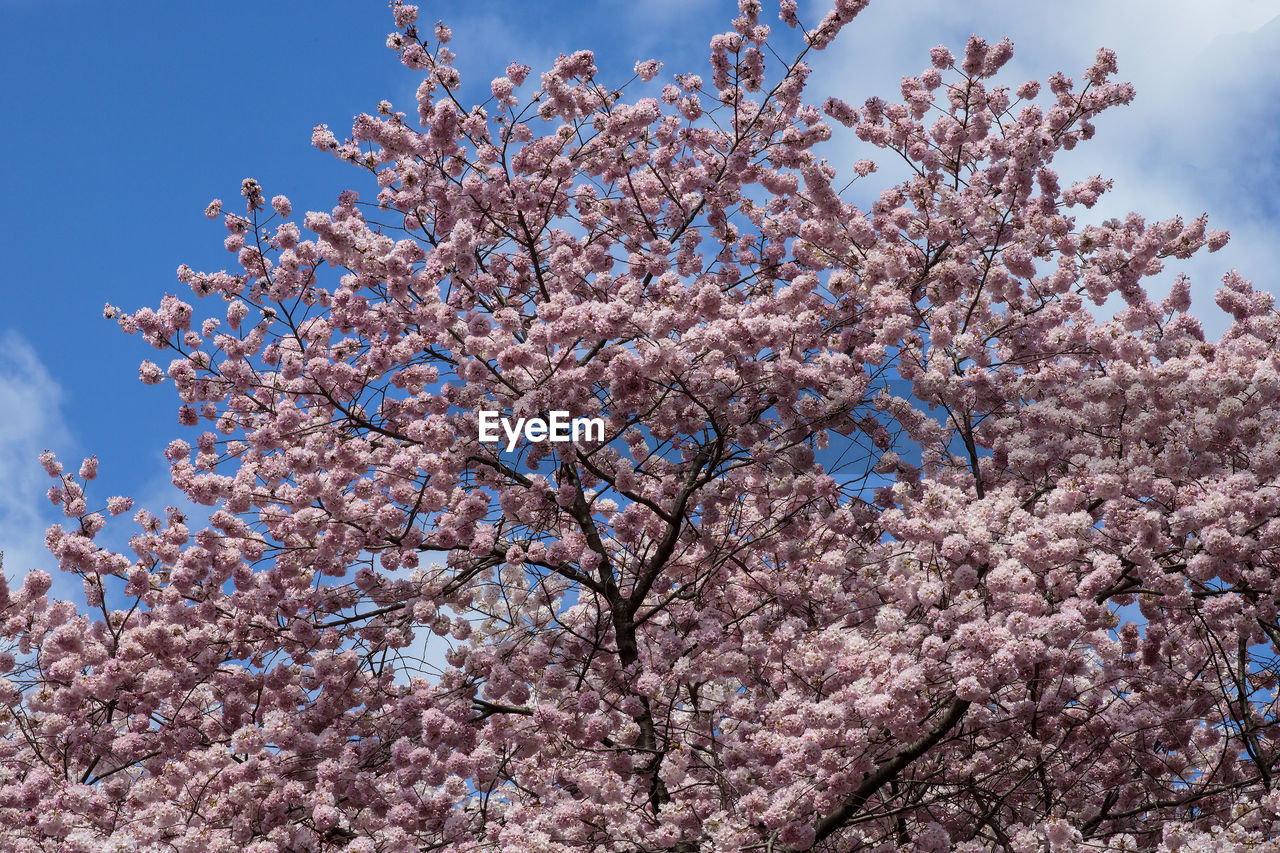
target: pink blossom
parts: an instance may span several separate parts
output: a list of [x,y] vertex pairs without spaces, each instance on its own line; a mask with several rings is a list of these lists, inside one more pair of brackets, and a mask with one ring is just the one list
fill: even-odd
[[133,502],[132,498],[118,496],[108,498],[107,503],[108,511],[112,516],[122,514],[132,508]]
[[640,79],[646,82],[653,79],[657,74],[663,63],[651,59],[635,63],[635,72]]

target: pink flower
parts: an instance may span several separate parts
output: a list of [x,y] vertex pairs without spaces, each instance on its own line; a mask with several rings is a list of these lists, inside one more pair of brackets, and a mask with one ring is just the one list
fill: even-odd
[[81,479],[88,481],[96,478],[98,470],[98,457],[91,456],[84,459],[79,470],[79,475]]
[[407,29],[415,24],[419,10],[417,6],[406,4],[398,0],[391,5],[394,17],[396,27],[403,30]]
[[133,502],[132,498],[118,496],[108,497],[107,504],[108,510],[111,515],[120,515],[132,508]]
[[647,82],[656,77],[663,63],[651,59],[645,61],[636,63],[634,69],[635,73],[643,81]]
[[51,477],[61,477],[63,469],[61,464],[57,462],[55,454],[52,451],[46,450],[39,455],[39,460],[46,473]]
[[251,178],[247,178],[242,181],[241,193],[247,201],[248,207],[251,211],[262,209],[264,202],[264,197],[260,186],[257,181]]
[[145,384],[157,384],[163,381],[164,377],[164,373],[159,366],[148,360],[142,362],[139,369],[139,378]]

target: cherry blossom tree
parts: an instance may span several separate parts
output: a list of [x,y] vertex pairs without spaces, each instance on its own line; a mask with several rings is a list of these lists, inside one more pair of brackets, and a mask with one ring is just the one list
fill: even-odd
[[[514,62],[479,106],[464,105],[447,27],[420,29],[415,8],[396,1],[390,47],[423,77],[412,119],[385,101],[344,140],[318,126],[313,145],[371,174],[376,196],[344,191],[333,211],[293,219],[289,201],[245,180],[243,208],[206,210],[225,223],[232,270],[177,273],[196,300],[167,294],[156,309],[105,312],[173,360],[141,365],[144,383],[173,383],[190,439],[168,445],[173,483],[209,512],[207,524],[140,512],[128,555],[99,545],[108,517],[130,511],[129,499],[89,500],[96,459],[73,471],[42,457],[68,521],[46,537],[62,571],[82,577],[88,609],[50,598],[51,576],[38,570],[0,593],[0,671],[0,844],[5,850],[348,851],[725,851],[1270,849],[1280,805],[1276,656],[1280,647],[1280,319],[1269,297],[1232,272],[1215,299],[1234,321],[1216,342],[1189,313],[1190,282],[1178,276],[1157,301],[1144,286],[1167,262],[1226,242],[1204,220],[1088,219],[1108,180],[1060,181],[1053,163],[1093,136],[1096,116],[1134,96],[1105,48],[1080,80],[1000,84],[1012,45],[971,38],[959,57],[940,46],[894,101],[805,100],[808,63],[866,3],[844,0],[812,29],[782,0],[774,35],[757,0],[742,0],[731,30],[712,38],[709,79],[640,62],[626,87],[603,82],[590,52],[562,56],[538,78]],[[516,418],[602,417],[605,435],[555,442],[529,428],[515,446],[480,440],[480,411]],[[833,121],[852,128],[867,150],[905,165],[908,177],[869,194],[876,163],[823,160]]]

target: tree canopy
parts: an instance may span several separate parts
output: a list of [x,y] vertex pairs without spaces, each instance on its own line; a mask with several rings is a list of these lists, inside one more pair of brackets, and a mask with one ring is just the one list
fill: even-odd
[[[177,272],[193,297],[165,295],[156,308],[105,312],[172,360],[140,367],[143,382],[172,384],[191,438],[168,445],[173,484],[209,511],[207,524],[140,511],[129,555],[99,545],[108,517],[130,511],[129,499],[89,500],[96,458],[72,472],[46,453],[51,498],[69,518],[46,538],[62,570],[82,577],[88,608],[50,598],[51,576],[38,570],[1,592],[0,842],[6,850],[373,851],[717,851],[1269,849],[1279,808],[1275,655],[1280,654],[1280,320],[1271,298],[1231,272],[1215,300],[1234,320],[1218,341],[1206,340],[1182,275],[1158,301],[1145,288],[1166,262],[1226,243],[1205,220],[1087,219],[1108,180],[1060,181],[1054,162],[1093,135],[1097,115],[1134,97],[1106,48],[1080,79],[1001,83],[1013,46],[970,38],[959,57],[940,46],[894,100],[806,99],[808,63],[867,4],[846,0],[808,30],[786,0],[774,34],[757,0],[742,0],[731,29],[712,38],[708,79],[640,61],[626,86],[600,80],[592,52],[562,56],[540,76],[513,62],[481,105],[463,105],[448,27],[420,28],[416,8],[396,1],[390,47],[422,77],[413,118],[384,101],[343,139],[318,125],[312,144],[369,173],[364,197],[348,189],[331,212],[293,218],[290,201],[246,179],[241,207],[205,211],[226,224],[230,270]],[[875,193],[876,163],[824,160],[835,122],[909,173]],[[485,442],[481,413],[553,426]],[[604,431],[554,441],[557,418],[601,419]]]

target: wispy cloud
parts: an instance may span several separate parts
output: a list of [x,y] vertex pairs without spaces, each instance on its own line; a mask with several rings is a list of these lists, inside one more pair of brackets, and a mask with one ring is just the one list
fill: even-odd
[[45,529],[55,518],[56,510],[44,496],[51,483],[37,460],[38,454],[46,448],[67,452],[73,441],[60,411],[63,392],[33,350],[16,332],[0,333],[0,484],[0,548],[4,553],[5,574],[11,579],[22,576],[31,569],[42,568],[56,575],[54,560],[43,547]]

